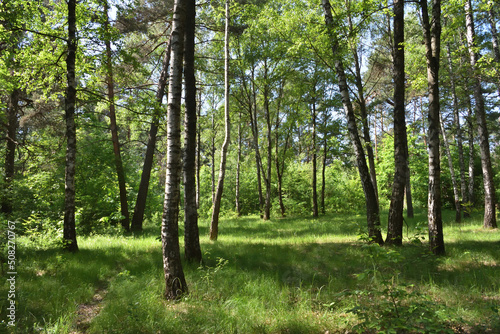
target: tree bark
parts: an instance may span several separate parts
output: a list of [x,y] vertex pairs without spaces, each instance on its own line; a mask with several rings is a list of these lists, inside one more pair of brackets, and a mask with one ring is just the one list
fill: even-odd
[[178,224],[180,197],[180,184],[182,171],[181,136],[181,106],[182,84],[183,60],[186,16],[186,0],[175,0],[171,40],[171,57],[168,99],[167,128],[167,157],[165,195],[161,230],[163,265],[166,288],[164,297],[169,300],[177,299],[189,291],[188,290],[181,262],[179,245]]
[[268,68],[267,59],[265,59],[263,64],[264,68],[264,92],[263,90],[264,107],[267,129],[267,175],[263,178],[266,186],[266,193],[264,211],[263,220],[270,220],[271,200],[271,188],[272,154],[272,135],[271,118],[269,104],[269,85],[267,81],[268,79]]
[[184,156],[183,166],[184,180],[184,247],[186,260],[199,263],[202,261],[202,254],[199,240],[198,217],[198,213],[196,199],[196,148],[197,116],[196,91],[195,64],[195,29],[196,13],[195,0],[186,0],[186,18],[184,50],[184,67],[185,93]]
[[406,174],[405,196],[406,197],[407,215],[408,218],[413,218],[414,216],[414,211],[412,199],[411,182],[411,177],[409,165],[409,159],[407,159]]
[[432,26],[429,22],[429,16],[426,0],[421,0],[422,22],[424,34],[424,41],[426,49],[427,71],[429,95],[428,128],[429,175],[428,208],[429,245],[432,252],[436,255],[445,255],[445,250],[443,232],[441,208],[441,181],[440,158],[440,140],[439,136],[440,122],[439,79],[440,33],[441,35],[441,4],[440,0],[433,0],[432,17]]
[[225,69],[224,73],[225,79],[224,89],[225,103],[224,110],[225,108],[225,136],[221,151],[221,159],[216,193],[214,202],[210,227],[210,240],[217,240],[218,236],[218,229],[220,209],[221,202],[223,191],[225,175],[227,151],[230,143],[230,123],[229,100],[229,22],[230,18],[229,7],[229,0],[226,0],[225,9],[225,58]]
[[341,92],[343,106],[346,113],[349,134],[354,147],[358,169],[364,192],[366,201],[367,221],[369,237],[372,241],[383,245],[383,242],[380,227],[380,218],[378,202],[366,161],[364,152],[357,128],[356,120],[353,109],[349,93],[344,67],[339,50],[339,44],[338,40],[332,31],[333,27],[333,18],[331,12],[331,6],[329,0],[322,0],[323,9],[325,14],[325,22],[330,34],[332,52],[335,58],[335,67],[338,79],[340,94]]
[[242,139],[241,118],[241,111],[239,112],[238,133],[238,138],[237,159],[236,175],[235,196],[235,204],[236,210],[238,217],[241,216],[240,194],[240,177],[241,165],[242,143]]
[[473,74],[475,109],[476,118],[477,118],[481,160],[484,188],[484,205],[485,207],[483,228],[497,228],[496,217],[496,207],[495,190],[490,152],[489,137],[486,120],[486,115],[480,75],[476,68],[476,64],[479,59],[479,54],[475,51],[476,45],[475,39],[476,39],[471,2],[467,0],[465,4],[467,33],[467,42],[469,50],[470,62],[474,75]]
[[325,200],[326,180],[326,166],[328,149],[327,138],[326,134],[324,136],[323,145],[323,149],[322,170],[322,174],[321,195],[321,206],[322,214],[326,214]]
[[318,207],[317,188],[317,159],[316,136],[316,102],[314,101],[312,105],[312,166],[312,190],[313,212],[313,217],[318,217],[319,213]]
[[474,120],[475,120],[472,109],[471,101],[469,96],[468,101],[468,115],[467,119],[468,131],[469,160],[468,167],[468,190],[467,188],[468,196],[468,200],[467,205],[469,208],[468,216],[470,216],[470,210],[475,204],[475,167],[474,169],[475,161],[475,155],[474,132]]
[[106,54],[106,63],[107,77],[106,75],[109,105],[110,128],[113,146],[115,165],[118,180],[119,190],[119,194],[122,219],[121,220],[122,227],[127,231],[130,229],[130,220],[129,216],[127,195],[125,174],[121,157],[120,147],[118,135],[118,128],[116,118],[114,91],[114,83],[112,63],[112,56],[110,36],[109,19],[108,15],[109,7],[107,0],[104,3],[104,9],[106,21],[105,26],[106,40],[105,38]]
[[394,38],[393,51],[394,73],[394,148],[395,170],[388,220],[388,231],[386,240],[386,244],[401,245],[403,236],[403,219],[404,193],[406,182],[407,163],[408,155],[406,126],[405,115],[405,84],[404,61],[404,0],[394,0]]
[[446,131],[444,126],[444,122],[440,114],[441,133],[443,138],[444,149],[447,156],[448,162],[452,183],[454,195],[454,201],[456,214],[455,219],[457,223],[461,222],[461,211],[460,196],[459,192],[457,179],[455,174],[451,152],[449,143],[447,137]]
[[149,187],[151,172],[156,145],[157,135],[159,124],[159,117],[163,98],[168,81],[171,52],[171,37],[169,39],[162,64],[162,69],[158,83],[155,99],[155,105],[154,112],[150,128],[143,167],[133,216],[131,224],[131,229],[134,231],[141,231],[143,226],[143,221]]
[[65,210],[63,232],[64,248],[69,251],[76,252],[78,248],[76,236],[75,207],[75,182],[76,160],[76,134],[75,115],[76,93],[76,77],[75,73],[77,44],[76,31],[76,0],[68,0],[68,28],[67,51],[66,63],[67,69],[67,85],[65,97],[65,110],[66,132],[67,143],[66,152],[65,175]]

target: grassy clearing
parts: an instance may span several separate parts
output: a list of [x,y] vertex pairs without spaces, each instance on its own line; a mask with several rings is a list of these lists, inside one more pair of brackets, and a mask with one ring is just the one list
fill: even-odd
[[[405,247],[395,249],[383,248],[358,241],[358,231],[364,227],[365,217],[361,215],[329,215],[317,219],[303,218],[274,219],[265,223],[255,216],[221,221],[219,241],[209,242],[207,222],[200,223],[201,241],[205,260],[203,265],[184,265],[190,292],[179,302],[167,302],[162,298],[163,278],[160,243],[158,239],[159,227],[149,226],[141,236],[94,236],[79,239],[80,253],[68,254],[51,247],[35,247],[36,243],[24,238],[18,239],[17,315],[17,333],[292,333],[343,333],[347,331],[368,332],[449,332],[500,333],[500,232],[482,230],[480,220],[469,220],[461,224],[448,223],[445,228],[446,257],[436,258],[428,253],[426,245],[416,242],[425,232],[419,223],[425,221],[424,214],[407,221]],[[97,312],[82,313],[81,309],[92,308],[96,303],[99,307]],[[2,297],[2,320],[6,318],[6,303]],[[2,283],[0,294],[7,295],[7,283]],[[7,330],[3,321],[0,331]],[[444,219],[451,222],[452,213]],[[96,294],[103,297],[96,302]]]

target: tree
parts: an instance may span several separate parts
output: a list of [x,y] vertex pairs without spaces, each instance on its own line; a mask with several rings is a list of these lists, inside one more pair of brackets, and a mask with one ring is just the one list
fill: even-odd
[[224,58],[225,62],[224,75],[224,94],[225,100],[224,104],[225,126],[225,135],[223,144],[221,150],[221,159],[216,193],[214,198],[212,216],[210,228],[210,240],[216,240],[218,236],[218,228],[220,209],[222,194],[223,192],[226,164],[227,151],[230,143],[230,124],[229,101],[229,21],[230,17],[229,8],[229,0],[226,0],[225,9],[225,37]]
[[394,0],[394,38],[393,51],[394,73],[394,149],[395,169],[389,213],[388,224],[388,232],[386,240],[386,244],[402,245],[403,214],[404,194],[406,183],[407,164],[408,154],[405,113],[405,82],[404,59],[404,0]]
[[444,255],[445,251],[443,235],[443,231],[441,209],[441,180],[440,157],[440,112],[439,89],[439,73],[441,22],[441,0],[433,0],[432,15],[432,23],[429,22],[429,17],[427,1],[423,0],[420,2],[422,15],[422,23],[426,53],[427,66],[429,110],[428,113],[428,141],[429,165],[428,217],[429,239],[429,245],[432,252],[436,255]]
[[195,19],[196,13],[195,0],[186,0],[186,16],[184,66],[185,90],[185,133],[184,156],[183,165],[184,163],[184,223],[185,257],[188,261],[201,262],[202,256],[199,240],[198,219],[198,213],[196,199],[196,181],[195,177],[196,167],[196,143],[197,121],[196,91],[195,62],[194,56],[195,52]]
[[355,117],[350,97],[343,63],[341,59],[339,42],[333,31],[333,18],[331,12],[331,6],[329,0],[322,0],[323,9],[325,14],[325,21],[329,36],[331,39],[331,46],[332,52],[335,58],[335,67],[338,79],[339,89],[342,97],[342,101],[347,118],[349,134],[354,147],[358,169],[362,184],[366,202],[367,219],[369,238],[373,241],[382,245],[383,241],[380,229],[380,218],[378,202],[366,161],[362,143],[359,136]]
[[165,297],[170,300],[178,299],[188,291],[180,257],[178,227],[179,207],[180,201],[181,157],[181,105],[182,83],[183,63],[186,17],[186,10],[187,4],[185,0],[175,0],[171,39],[171,57],[168,99],[167,130],[167,163],[165,193],[161,232],[164,275],[166,286]]
[[68,10],[68,26],[67,49],[66,65],[67,75],[67,85],[65,97],[65,110],[66,132],[67,143],[66,150],[65,187],[65,208],[63,237],[65,249],[73,252],[78,251],[77,238],[76,240],[75,203],[75,181],[76,159],[76,134],[75,115],[76,93],[76,83],[75,68],[77,47],[76,28],[76,0],[68,0],[67,6]]
[[465,4],[467,36],[467,42],[470,59],[470,63],[473,73],[474,96],[475,108],[475,115],[477,120],[480,145],[480,150],[484,189],[484,203],[485,209],[483,226],[486,228],[497,228],[496,217],[496,199],[491,160],[488,130],[486,120],[486,115],[480,74],[477,68],[477,64],[479,57],[477,49],[475,29],[471,1],[466,0]]
[[118,130],[116,116],[114,90],[113,67],[112,63],[111,36],[109,18],[108,13],[109,9],[108,0],[104,0],[105,27],[106,67],[106,80],[108,92],[109,108],[110,127],[112,138],[114,156],[115,160],[115,164],[119,187],[119,193],[121,209],[121,213],[123,217],[121,221],[123,227],[127,232],[130,227],[130,221],[128,207],[126,184],[125,175],[121,156],[120,145],[118,137]]

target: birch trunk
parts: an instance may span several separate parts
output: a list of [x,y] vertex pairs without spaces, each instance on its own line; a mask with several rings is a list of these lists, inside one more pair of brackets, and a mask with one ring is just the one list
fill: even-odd
[[475,111],[478,127],[478,132],[480,144],[480,151],[483,176],[484,190],[484,228],[497,228],[496,217],[496,210],[495,187],[494,183],[490,152],[489,137],[486,120],[486,115],[480,74],[475,65],[479,59],[479,55],[476,51],[476,39],[471,2],[467,0],[465,4],[467,33],[467,41],[470,58],[470,63],[473,71],[474,89]]
[[188,291],[180,256],[178,222],[180,198],[180,184],[182,171],[181,134],[181,101],[184,45],[186,13],[186,0],[175,0],[171,40],[171,57],[168,99],[167,128],[167,157],[165,193],[161,231],[163,264],[165,281],[165,299],[174,300],[179,298]]

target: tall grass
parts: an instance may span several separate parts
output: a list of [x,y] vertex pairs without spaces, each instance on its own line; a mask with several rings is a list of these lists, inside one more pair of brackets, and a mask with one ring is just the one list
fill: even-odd
[[[190,293],[178,302],[167,302],[162,298],[164,286],[158,226],[149,226],[142,235],[85,237],[79,239],[80,252],[73,254],[64,253],[55,248],[35,248],[28,238],[18,239],[17,315],[16,333],[291,333],[390,332],[500,332],[500,270],[500,233],[496,230],[483,230],[479,219],[472,219],[460,224],[447,223],[444,229],[447,255],[438,259],[428,252],[423,225],[424,213],[406,221],[404,246],[400,248],[382,248],[359,241],[359,233],[364,230],[365,219],[363,215],[330,215],[317,218],[290,218],[262,221],[257,217],[222,220],[218,242],[209,242],[207,223],[202,222],[200,227],[204,264],[184,264]],[[81,326],[81,305],[96,307],[96,317],[87,317],[88,324]],[[91,301],[97,291],[105,297],[97,303]],[[7,285],[3,282],[0,293],[7,295]],[[6,319],[4,298],[2,300],[2,319]],[[445,214],[445,221],[451,221],[454,216]],[[8,330],[4,321],[0,330]]]

